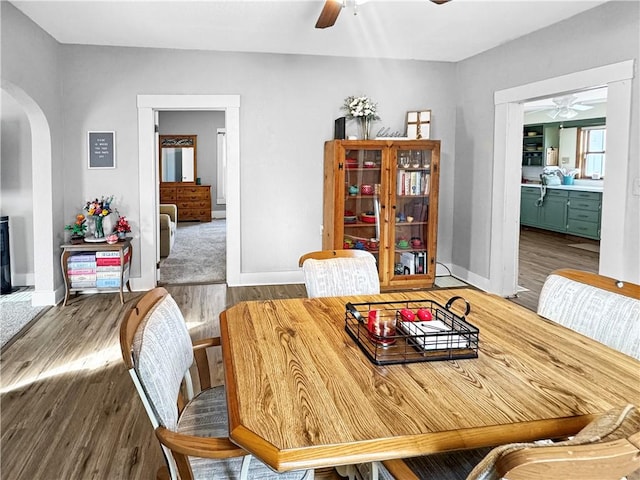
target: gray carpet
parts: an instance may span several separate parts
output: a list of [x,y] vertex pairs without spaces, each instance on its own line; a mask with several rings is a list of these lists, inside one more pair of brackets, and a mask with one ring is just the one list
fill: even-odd
[[31,300],[32,288],[24,287],[18,287],[14,293],[0,296],[0,346],[4,346],[8,342],[26,325],[47,307],[40,306],[32,307]]
[[216,219],[209,222],[178,222],[175,242],[169,256],[160,260],[160,284],[199,284],[222,283],[226,281],[226,219]]

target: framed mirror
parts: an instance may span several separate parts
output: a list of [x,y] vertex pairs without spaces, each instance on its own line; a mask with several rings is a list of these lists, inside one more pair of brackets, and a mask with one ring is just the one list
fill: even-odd
[[160,181],[163,183],[195,183],[197,176],[197,135],[159,135],[159,159],[160,163],[159,167]]

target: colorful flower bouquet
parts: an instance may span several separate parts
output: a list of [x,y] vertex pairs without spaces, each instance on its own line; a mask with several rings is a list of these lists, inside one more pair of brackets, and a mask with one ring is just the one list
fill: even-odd
[[84,235],[87,229],[86,220],[85,216],[83,214],[79,214],[76,216],[76,220],[74,224],[65,225],[64,229],[70,231],[71,231],[71,244],[81,243],[84,239]]
[[90,216],[100,216],[104,217],[108,215],[112,212],[111,207],[111,203],[114,197],[113,196],[105,198],[104,195],[100,200],[96,199],[92,201],[87,201],[84,208]]
[[106,197],[103,196],[99,201],[98,199],[87,201],[84,208],[87,212],[87,215],[93,219],[95,226],[94,237],[97,239],[103,239],[105,235],[103,227],[103,219],[112,213],[111,204],[113,200],[114,196]]
[[115,226],[115,231],[118,235],[119,238],[124,239],[126,235],[126,233],[131,232],[131,229],[129,224],[125,216],[120,216]]

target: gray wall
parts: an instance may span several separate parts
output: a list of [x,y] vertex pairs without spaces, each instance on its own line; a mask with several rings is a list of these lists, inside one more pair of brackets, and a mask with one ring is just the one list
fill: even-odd
[[[640,14],[638,2],[609,2],[604,5],[461,62],[457,64],[457,96],[455,184],[456,194],[453,209],[453,246],[452,259],[455,264],[482,277],[488,277],[493,160],[494,112],[494,92],[500,90],[570,73],[630,59],[636,59],[636,72],[639,53]],[[631,195],[631,179],[639,177],[639,97],[637,72],[633,84],[629,182],[626,186],[629,198],[628,224],[636,224],[636,232],[629,232],[630,238],[637,238],[638,198]]]
[[217,128],[225,128],[225,116],[224,112],[199,111],[195,112],[173,111],[161,111],[159,115],[159,135],[197,135],[197,176],[201,178],[202,185],[211,185],[211,192],[212,210],[220,212],[226,210],[225,205],[216,205],[217,165]]
[[15,100],[9,95],[3,91],[1,97],[2,113],[0,117],[1,140],[0,147],[0,215],[9,215],[11,268],[13,286],[34,285],[33,205],[32,188],[31,133],[27,116]]
[[[333,136],[333,120],[342,114],[340,108],[346,95],[365,93],[378,102],[382,121],[377,124],[403,130],[406,111],[427,108],[433,111],[432,138],[442,139],[442,162],[438,261],[456,264],[481,277],[488,276],[494,114],[493,95],[496,90],[632,58],[638,59],[638,2],[613,2],[459,63],[377,60],[308,56],[59,45],[7,2],[2,2],[2,77],[25,90],[41,107],[50,123],[53,148],[53,199],[54,245],[50,245],[52,261],[57,261],[63,226],[91,195],[115,194],[119,210],[131,220],[135,232],[141,214],[137,198],[139,190],[136,94],[240,94],[241,253],[243,273],[296,270],[298,254],[321,247],[322,161],[323,142]],[[117,170],[98,171],[86,169],[86,131],[103,129],[117,131]],[[633,81],[631,159],[638,159],[638,76]],[[629,216],[638,215],[637,198],[630,195]],[[637,162],[630,165],[630,178],[639,177]],[[131,275],[140,274],[135,259]]]
[[[44,170],[50,170],[51,177],[46,190],[38,192],[38,203],[43,209],[37,213],[42,215],[42,228],[47,229],[52,222],[53,238],[45,236],[39,239],[34,255],[38,258],[36,265],[40,264],[42,269],[54,272],[53,285],[40,285],[41,289],[51,290],[62,285],[62,275],[60,269],[60,244],[64,242],[64,224],[70,221],[65,204],[65,174],[67,169],[62,155],[63,141],[63,100],[60,68],[59,44],[51,37],[6,1],[1,1],[0,5],[1,27],[1,60],[2,90],[15,98],[29,98],[32,102],[28,107],[27,115],[32,119],[40,120],[37,132],[31,131],[31,136],[46,136],[51,145],[51,158],[44,158],[35,154],[32,159],[32,175],[36,177],[49,176]],[[35,244],[32,236],[20,240],[28,243]],[[32,191],[26,188],[21,194],[28,196]],[[78,188],[77,184],[67,184],[68,189]],[[29,269],[28,265],[20,266],[16,265],[16,269]],[[6,214],[13,216],[13,212],[7,210]],[[47,168],[43,169],[43,162],[47,162]],[[36,279],[36,294],[38,294],[38,283]]]
[[[273,55],[65,45],[61,47],[66,110],[64,138],[67,180],[83,187],[78,191],[68,191],[66,207],[68,214],[88,195],[113,193],[133,224],[134,232],[141,212],[137,212],[136,197],[138,191],[136,94],[237,94],[241,96],[240,118],[241,232],[242,273],[260,273],[298,270],[297,261],[301,253],[321,248],[323,142],[333,137],[333,120],[342,114],[340,108],[346,96],[365,92],[379,103],[382,120],[379,124],[399,129],[404,127],[406,111],[429,107],[434,111],[433,137],[443,140],[443,178],[451,177],[454,154],[455,69],[453,64],[406,61],[384,61],[288,55]],[[85,166],[86,130],[117,130],[118,168],[110,171],[88,171]],[[448,246],[451,239],[441,238],[441,245]],[[452,196],[451,189],[445,189],[444,196]],[[450,220],[444,214],[443,224]]]

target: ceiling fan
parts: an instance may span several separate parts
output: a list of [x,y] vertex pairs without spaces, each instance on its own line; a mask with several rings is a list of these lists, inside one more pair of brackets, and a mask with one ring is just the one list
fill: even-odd
[[[334,25],[342,8],[346,7],[347,0],[326,0],[319,17],[316,23],[315,28],[323,29]],[[429,0],[438,5],[446,3],[451,0]]]
[[557,118],[569,119],[577,116],[579,111],[585,111],[593,108],[593,106],[583,105],[577,102],[578,96],[573,94],[553,98],[552,101],[556,107],[547,114],[554,120]]

